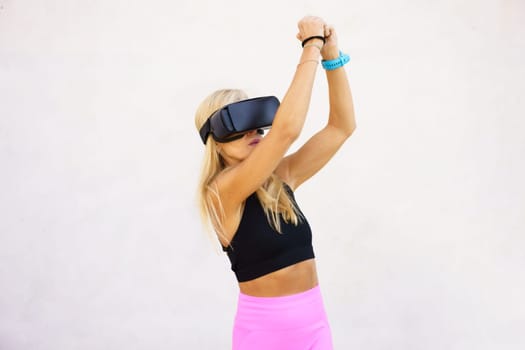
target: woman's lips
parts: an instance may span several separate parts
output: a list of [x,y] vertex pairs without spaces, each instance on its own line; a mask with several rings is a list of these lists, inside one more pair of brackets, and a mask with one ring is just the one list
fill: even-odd
[[257,139],[252,140],[249,144],[250,146],[258,144],[260,141],[261,140],[257,138]]

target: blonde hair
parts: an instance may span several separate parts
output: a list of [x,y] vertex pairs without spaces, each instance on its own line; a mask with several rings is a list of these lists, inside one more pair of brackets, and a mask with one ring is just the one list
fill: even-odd
[[[205,152],[203,160],[201,174],[198,186],[198,203],[202,220],[206,224],[211,224],[216,232],[223,241],[230,243],[224,232],[223,225],[224,213],[218,190],[212,184],[215,177],[228,166],[218,151],[215,143],[210,137],[205,146]],[[273,173],[256,192],[263,208],[269,223],[277,232],[281,233],[281,217],[286,223],[290,222],[297,225],[301,219],[301,214],[285,190],[283,181]],[[214,92],[203,100],[195,113],[195,125],[198,131],[212,113],[225,105],[249,98],[244,91],[236,89],[223,89]],[[218,204],[216,208],[214,202]]]

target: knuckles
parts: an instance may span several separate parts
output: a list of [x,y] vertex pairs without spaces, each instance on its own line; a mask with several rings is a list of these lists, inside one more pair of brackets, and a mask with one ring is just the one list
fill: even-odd
[[325,30],[326,23],[322,18],[314,16],[305,16],[299,21],[298,25],[301,37],[308,35],[313,35],[324,34]]

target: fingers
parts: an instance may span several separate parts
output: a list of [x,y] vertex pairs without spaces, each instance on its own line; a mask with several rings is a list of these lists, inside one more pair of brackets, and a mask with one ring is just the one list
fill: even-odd
[[336,32],[334,26],[332,25],[325,25],[324,30],[324,34],[326,39],[331,38],[329,37],[334,37],[336,36]]
[[305,16],[300,20],[298,24],[299,32],[298,36],[297,36],[299,40],[307,38],[313,36],[324,36],[324,27],[326,24],[322,18],[313,16]]
[[321,51],[323,59],[333,59],[338,57],[339,53],[337,35],[336,31],[332,25],[324,25],[325,44]]
[[328,38],[331,36],[331,31],[332,33],[333,26],[329,25],[325,25],[324,28],[324,35],[327,39]]
[[334,26],[325,22],[322,18],[314,16],[304,16],[298,23],[299,33],[297,33],[296,37],[299,41],[303,41],[307,38],[314,36],[322,36],[326,39],[325,44],[328,44],[328,46],[337,46],[337,35]]
[[299,33],[297,33],[296,38],[300,41],[312,36],[324,36],[327,40],[331,38],[336,41],[337,40],[335,32],[334,26],[326,23],[322,18],[314,16],[304,16],[298,23]]

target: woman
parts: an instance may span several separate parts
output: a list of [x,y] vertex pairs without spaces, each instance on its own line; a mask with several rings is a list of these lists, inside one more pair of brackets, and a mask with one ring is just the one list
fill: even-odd
[[[332,349],[332,338],[318,283],[310,227],[295,201],[294,192],[299,186],[322,168],[354,131],[355,125],[352,96],[343,65],[350,60],[348,56],[339,51],[335,29],[317,17],[307,16],[299,21],[297,38],[302,42],[303,49],[291,85],[278,108],[274,98],[250,99],[240,90],[220,90],[207,97],[198,108],[196,115],[196,125],[205,144],[205,157],[200,186],[201,211],[205,220],[212,223],[223,250],[227,252],[239,284],[238,305],[233,332],[233,350],[282,349],[291,350]],[[320,57],[326,72],[329,88],[330,110],[327,125],[312,137],[294,154],[284,155],[300,134],[307,113],[316,71]],[[273,121],[270,131],[263,138],[261,128],[270,113]],[[225,126],[224,115],[228,118],[232,130]],[[237,124],[248,123],[239,128]]]

